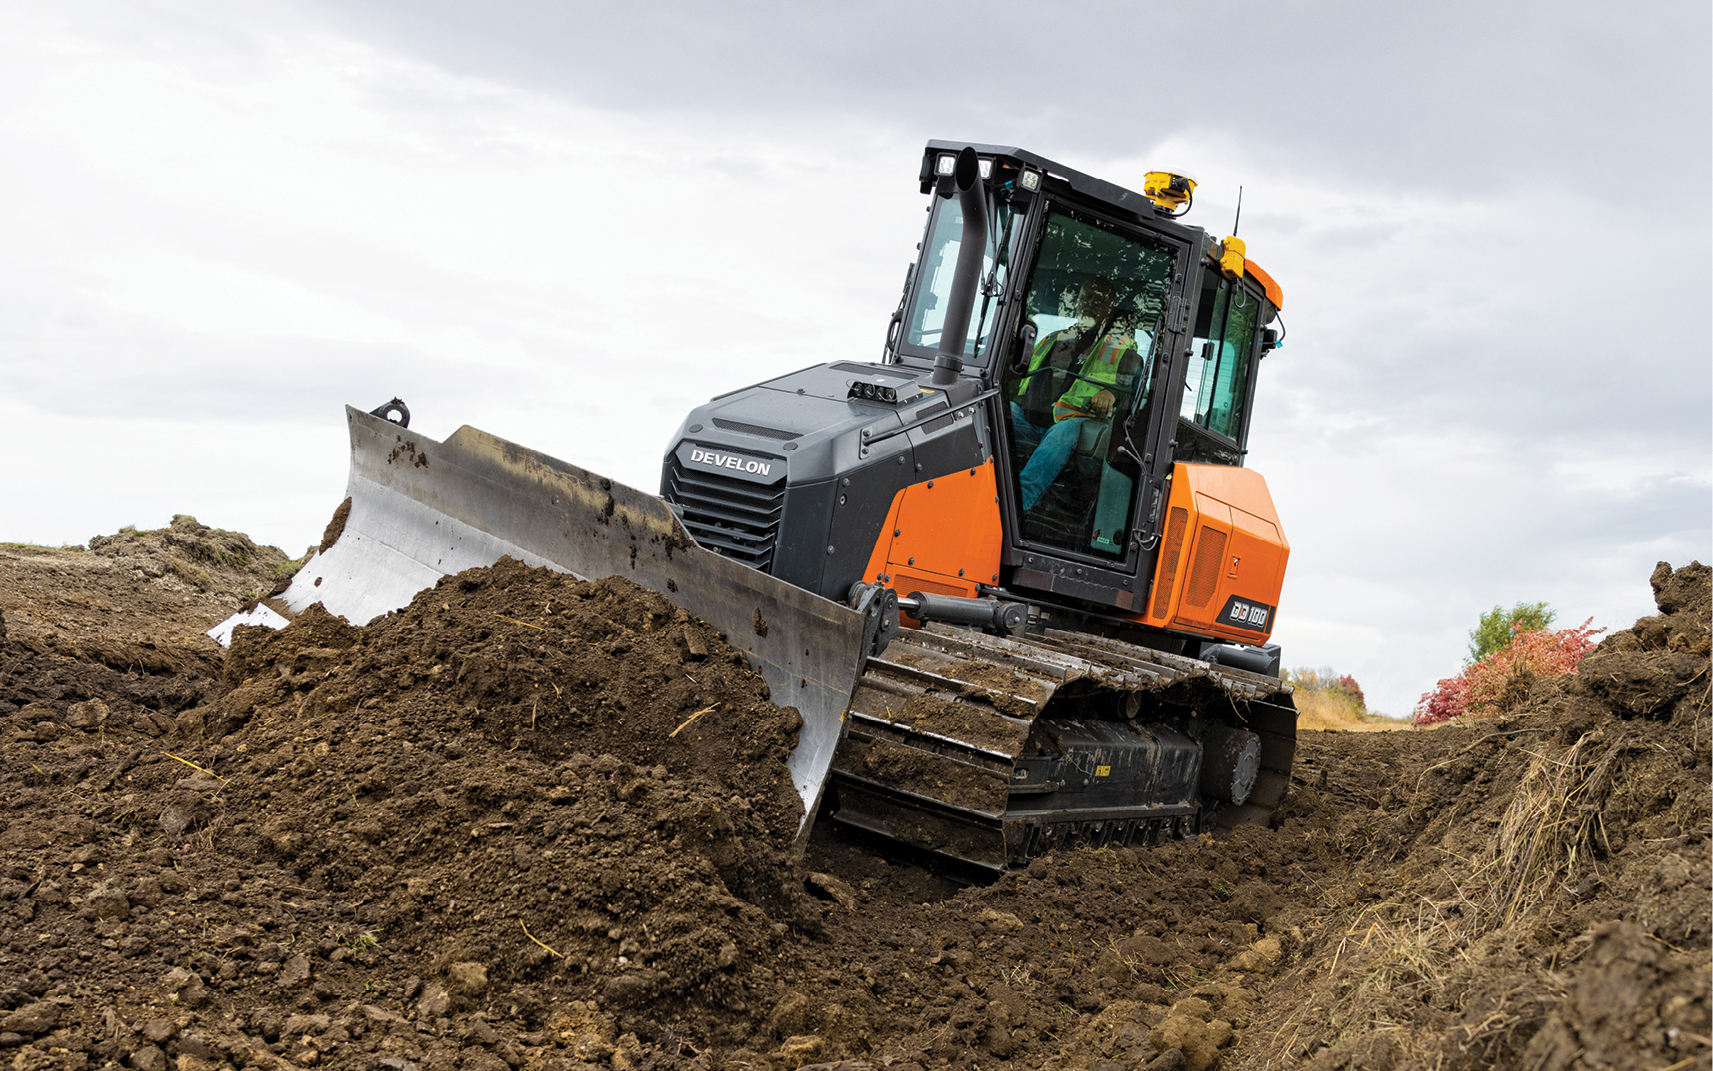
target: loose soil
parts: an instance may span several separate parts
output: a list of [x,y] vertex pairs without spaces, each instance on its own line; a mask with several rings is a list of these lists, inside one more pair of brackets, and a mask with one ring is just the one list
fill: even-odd
[[1301,734],[1293,787],[1274,824],[1149,850],[1060,852],[989,885],[967,887],[879,855],[820,823],[804,859],[792,854],[801,811],[784,764],[800,724],[714,629],[620,578],[587,583],[509,562],[448,578],[400,611],[358,629],[313,609],[280,632],[242,628],[224,653],[201,631],[270,590],[289,565],[286,554],[179,517],[169,529],[96,539],[94,550],[0,549],[0,1059],[17,1068],[724,1068],[1014,1066],[1022,1068],[1706,1068],[1709,1050],[1709,622],[1713,599],[1704,565],[1653,574],[1660,614],[1606,639],[1573,677],[1518,682],[1517,705],[1497,719],[1420,731]]

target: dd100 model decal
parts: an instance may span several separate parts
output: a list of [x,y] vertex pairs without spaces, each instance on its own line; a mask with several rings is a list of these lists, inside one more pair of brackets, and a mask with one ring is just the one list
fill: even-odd
[[1271,615],[1274,608],[1268,605],[1242,599],[1234,595],[1228,599],[1216,623],[1263,633],[1269,632]]

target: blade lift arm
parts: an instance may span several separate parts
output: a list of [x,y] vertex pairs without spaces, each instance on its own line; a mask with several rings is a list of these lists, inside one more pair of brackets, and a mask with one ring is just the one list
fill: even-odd
[[899,633],[901,614],[923,623],[936,622],[972,627],[998,633],[1020,633],[1028,622],[1027,604],[991,598],[977,599],[916,592],[901,597],[895,591],[880,584],[860,583],[853,585],[846,603],[866,618],[864,650],[865,658],[879,656]]

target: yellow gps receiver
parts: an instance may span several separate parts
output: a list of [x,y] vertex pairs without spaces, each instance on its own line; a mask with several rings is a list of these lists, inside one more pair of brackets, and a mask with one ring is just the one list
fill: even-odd
[[1183,214],[1193,200],[1193,192],[1197,182],[1188,176],[1168,171],[1149,171],[1144,177],[1143,194],[1155,203],[1177,215]]

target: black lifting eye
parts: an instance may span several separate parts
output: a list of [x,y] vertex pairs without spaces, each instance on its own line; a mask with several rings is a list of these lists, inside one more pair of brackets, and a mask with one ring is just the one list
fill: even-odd
[[388,402],[370,411],[370,414],[396,424],[404,428],[408,428],[410,417],[409,410],[404,401],[396,396]]

